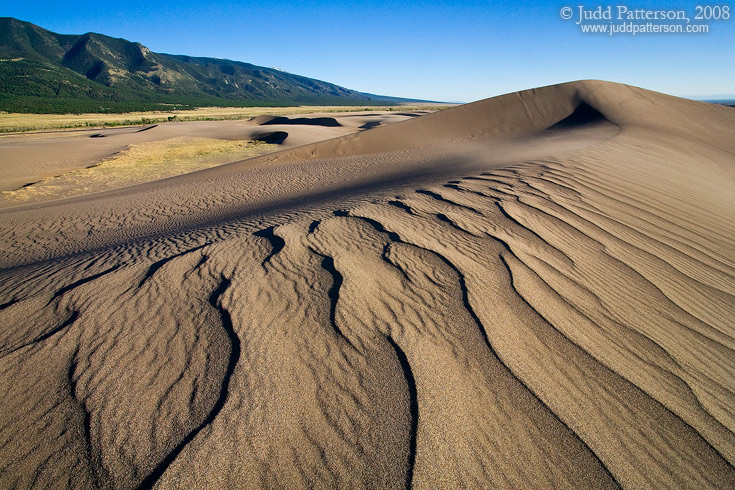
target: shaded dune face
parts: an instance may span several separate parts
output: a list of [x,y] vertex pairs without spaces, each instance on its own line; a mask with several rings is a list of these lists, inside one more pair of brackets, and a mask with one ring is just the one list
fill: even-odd
[[549,129],[566,129],[584,126],[607,121],[604,115],[594,108],[589,105],[585,102],[581,102],[570,115],[558,122],[552,125]]
[[255,118],[254,122],[257,122],[261,125],[275,125],[280,124],[289,125],[310,125],[332,127],[338,127],[342,125],[333,117],[311,117],[291,118],[282,116],[272,117],[265,116],[267,117]]
[[363,487],[638,488],[735,488],[735,199],[732,133],[735,129],[735,109],[682,100],[618,84],[587,81],[520,92],[260,158],[262,167],[230,165],[104,195],[0,213],[0,485],[4,487],[137,488]]
[[256,141],[261,141],[267,143],[276,144],[280,144],[284,142],[288,136],[288,133],[284,131],[274,131],[272,132],[266,132],[253,135],[252,139]]

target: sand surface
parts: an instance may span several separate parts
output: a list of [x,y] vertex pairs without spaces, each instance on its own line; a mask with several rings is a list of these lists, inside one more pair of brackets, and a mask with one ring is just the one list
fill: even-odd
[[585,81],[519,92],[228,165],[104,193],[0,210],[0,488],[482,488],[735,488],[735,110],[605,82]]
[[[405,112],[380,111],[328,114],[315,113],[276,118],[272,116],[259,116],[251,120],[201,121],[167,123],[97,129],[62,130],[31,133],[0,134],[0,192],[15,190],[38,183],[44,179],[59,176],[97,164],[125,150],[131,146],[177,138],[182,139],[206,138],[224,140],[248,140],[279,131],[288,135],[280,144],[281,149],[308,144],[419,116],[423,111]],[[14,203],[4,203],[0,194],[0,206],[5,207]]]

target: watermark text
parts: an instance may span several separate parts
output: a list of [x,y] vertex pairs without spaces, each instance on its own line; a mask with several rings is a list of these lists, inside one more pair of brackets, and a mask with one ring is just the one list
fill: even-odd
[[696,5],[689,9],[656,9],[638,8],[627,5],[599,5],[595,7],[588,7],[581,5],[563,7],[559,13],[561,19],[572,22],[584,33],[593,33],[610,35],[623,34],[633,35],[642,34],[702,34],[710,32],[710,22],[726,22],[731,20],[735,6],[722,5]]

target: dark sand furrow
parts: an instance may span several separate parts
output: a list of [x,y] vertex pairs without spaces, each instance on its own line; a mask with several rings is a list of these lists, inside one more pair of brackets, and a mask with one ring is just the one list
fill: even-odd
[[312,249],[314,253],[322,258],[321,264],[323,268],[332,278],[332,284],[327,293],[330,300],[330,322],[334,330],[338,336],[343,339],[352,347],[354,347],[350,340],[343,333],[337,324],[336,317],[337,306],[339,301],[339,293],[343,280],[342,274],[335,268],[333,257],[322,255]]
[[137,288],[140,288],[162,267],[167,263],[177,258],[196,251],[201,249],[206,245],[201,245],[191,249],[180,252],[165,258],[159,260],[150,265],[144,276],[138,284]]
[[49,301],[49,306],[52,301],[58,298],[64,294],[74,289],[91,281],[93,281],[116,270],[119,266],[114,266],[101,272],[87,277],[74,282],[57,290],[53,295]]
[[271,252],[267,257],[263,259],[262,265],[264,269],[274,256],[282,250],[285,245],[285,243],[283,239],[274,233],[274,227],[270,227],[257,231],[253,235],[264,238],[268,240],[272,248]]
[[235,368],[240,359],[241,350],[239,337],[234,329],[229,312],[222,306],[221,299],[230,285],[230,280],[222,276],[219,285],[212,293],[209,298],[210,305],[219,312],[223,327],[231,343],[228,364],[222,382],[218,397],[209,413],[200,424],[187,434],[141,482],[136,488],[141,489],[153,488],[157,482],[186,446],[203,430],[212,423],[224,406],[227,400],[230,381]]
[[417,434],[417,430],[419,422],[419,408],[417,398],[417,392],[416,383],[408,360],[404,352],[390,336],[386,338],[394,350],[401,366],[409,392],[411,424],[408,454],[408,465],[405,489],[412,489],[412,484],[414,467],[416,456]]
[[109,480],[109,475],[107,475],[101,460],[98,441],[92,441],[91,421],[90,423],[91,415],[85,404],[85,400],[78,397],[76,387],[76,376],[78,348],[71,356],[68,371],[68,380],[70,392],[83,416],[83,440],[85,451],[85,457],[88,462],[91,471],[92,483],[95,488],[103,488]]
[[[544,260],[543,256],[535,255],[533,257],[548,267],[553,268],[552,264],[549,263]],[[599,297],[595,296],[593,292],[587,290],[586,292],[596,298],[596,301],[603,310],[604,306],[600,301]],[[543,239],[540,235],[534,233],[534,238],[535,238],[541,241],[546,245],[553,248],[550,244]],[[499,240],[500,240],[509,252],[513,253],[510,246],[497,236],[492,237]],[[616,322],[609,316],[609,310],[606,314],[608,320],[612,321],[624,328],[628,328],[624,324]],[[516,225],[524,228],[526,227],[514,218],[512,218],[512,222]],[[681,367],[671,355],[667,353],[665,354],[674,362]],[[564,274],[561,269],[555,269],[557,273]],[[518,252],[515,252],[516,257],[520,259]],[[571,283],[569,287],[573,285],[577,288],[577,284]],[[570,307],[577,308],[571,303],[569,303]],[[508,213],[504,213],[505,217],[509,217]],[[585,315],[581,310],[577,310],[581,314]],[[570,276],[565,276],[566,278],[571,280]],[[523,248],[525,248],[527,244],[523,244]],[[573,262],[570,258],[570,263],[573,264]],[[543,212],[539,209],[536,210]]]
[[415,191],[417,193],[429,196],[436,200],[446,203],[452,206],[456,206],[461,207],[467,210],[476,214],[481,214],[478,210],[470,206],[463,204],[455,202],[447,198],[438,192],[430,190],[424,189],[420,189]]
[[68,318],[65,320],[58,326],[40,335],[29,342],[13,348],[6,352],[0,352],[0,356],[8,355],[32,345],[40,343],[58,333],[63,331],[74,323],[78,317],[79,313],[78,311],[72,311]]

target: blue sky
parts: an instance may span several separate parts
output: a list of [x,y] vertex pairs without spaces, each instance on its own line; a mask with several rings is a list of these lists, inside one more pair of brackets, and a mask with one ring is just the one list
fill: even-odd
[[[92,31],[140,42],[156,52],[227,58],[272,67],[367,92],[406,97],[467,102],[517,90],[578,79],[593,78],[627,83],[675,95],[707,95],[735,94],[735,19],[708,22],[711,31],[705,34],[648,34],[611,36],[581,32],[575,23],[579,4],[586,8],[625,5],[630,8],[683,9],[693,15],[696,2],[558,1],[529,3],[480,1],[348,2],[274,1],[216,2],[205,0],[107,2],[78,0],[71,2],[7,2],[0,11],[0,15],[16,17],[57,32],[79,34]],[[566,22],[559,15],[564,6],[572,7],[576,17]]]

